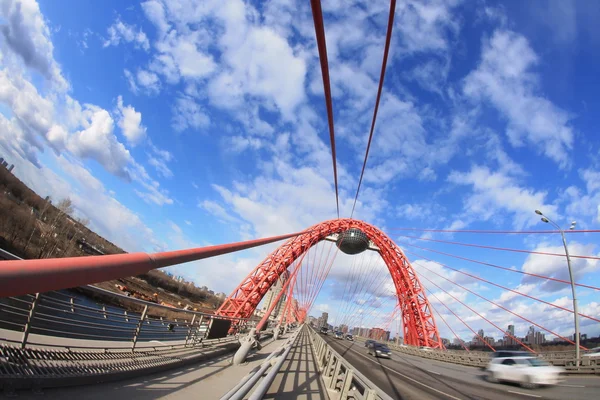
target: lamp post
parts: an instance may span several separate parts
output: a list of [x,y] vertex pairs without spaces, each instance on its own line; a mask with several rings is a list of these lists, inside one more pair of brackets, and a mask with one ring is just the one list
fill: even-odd
[[[572,292],[573,300],[574,321],[575,329],[576,360],[576,366],[579,367],[580,357],[580,342],[579,321],[579,317],[576,293],[575,283],[572,270],[570,257],[566,240],[563,229],[557,224],[551,220],[546,216],[539,210],[535,210],[535,213],[541,216],[541,220],[546,223],[550,223],[552,225],[560,231],[565,251],[569,273]],[[576,221],[572,221],[569,230],[574,230],[576,223]]]

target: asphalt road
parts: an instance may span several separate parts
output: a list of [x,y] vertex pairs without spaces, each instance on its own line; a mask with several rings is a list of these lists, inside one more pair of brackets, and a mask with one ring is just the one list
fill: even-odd
[[525,389],[515,384],[504,383],[494,384],[486,381],[484,372],[478,368],[464,366],[416,357],[393,351],[392,359],[376,358],[368,354],[363,342],[352,342],[336,339],[328,335],[322,337],[341,355],[359,371],[393,398],[422,400],[429,399],[505,399],[509,398],[522,399],[590,400],[600,398],[600,377],[590,376],[570,376],[558,386],[535,389]]

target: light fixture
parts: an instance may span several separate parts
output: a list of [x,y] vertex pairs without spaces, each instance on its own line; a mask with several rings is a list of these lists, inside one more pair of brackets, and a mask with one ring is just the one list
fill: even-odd
[[549,221],[546,217],[542,217],[541,220],[546,223],[549,223]]
[[543,215],[543,214],[539,209],[538,211],[536,208],[535,213],[539,215]]

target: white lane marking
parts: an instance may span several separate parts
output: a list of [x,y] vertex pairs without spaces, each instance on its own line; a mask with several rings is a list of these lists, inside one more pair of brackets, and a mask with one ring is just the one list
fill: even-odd
[[[449,394],[434,388],[421,382],[414,379],[399,372],[382,364],[378,364],[382,367],[403,377],[417,384],[425,387],[438,393],[448,397],[455,400],[461,400],[461,399]],[[355,350],[351,349],[351,347],[347,347],[351,350],[362,357],[368,359],[369,361],[373,361],[373,359],[369,357],[367,357]]]
[[511,393],[526,396],[538,398],[542,397],[539,395],[537,395],[525,393],[513,391],[510,391],[509,389],[508,393]]
[[557,385],[561,387],[567,387],[580,388],[584,388],[587,386],[581,385],[576,385],[564,384],[560,384],[562,385]]
[[441,375],[441,373],[434,371],[430,370],[426,370],[429,372],[437,375]]

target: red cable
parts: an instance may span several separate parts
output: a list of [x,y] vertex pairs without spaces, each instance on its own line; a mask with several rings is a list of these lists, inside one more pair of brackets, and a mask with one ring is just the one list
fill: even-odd
[[[323,265],[323,260],[324,248],[325,246],[323,242],[319,242],[320,250],[319,260],[318,264],[314,264],[311,272],[311,276],[308,284],[306,297],[304,307],[308,307],[311,296],[312,291],[315,285],[316,278],[318,273],[318,269]],[[315,252],[315,263],[316,261],[316,250]]]
[[[493,351],[496,351],[492,345],[485,341],[485,339],[478,333],[457,314],[441,300],[437,296],[431,289],[428,289],[421,281],[421,286],[423,286],[423,289],[427,290],[431,296],[435,297],[434,298],[457,318],[462,322],[464,326],[465,326],[479,338],[480,338],[482,343],[483,343]],[[429,279],[425,278],[430,282]],[[461,341],[463,340],[459,338]]]
[[[404,251],[415,256],[435,263],[451,270],[478,280],[506,290],[520,295],[540,302],[554,307],[558,309],[572,313],[575,311],[569,309],[546,301],[526,294],[518,291],[495,283],[474,275],[465,272],[454,268],[414,252],[407,250]],[[578,313],[579,316],[592,320],[596,322],[600,322],[600,320],[590,316],[584,314]]]
[[324,277],[321,281],[319,288],[309,307],[307,311],[311,309],[326,279],[336,258],[336,257],[339,252],[339,250],[338,250],[334,252],[334,255],[330,263],[326,273]]
[[[424,289],[428,291],[430,295],[434,297],[441,304],[447,309],[458,319],[470,330],[478,337],[480,338],[485,345],[493,351],[495,351],[495,348],[490,345],[487,341],[476,332],[458,315],[443,302],[439,299],[435,293],[423,285],[422,285]],[[430,280],[425,277],[423,278],[427,279],[428,281]]]
[[333,114],[328,65],[328,61],[325,35],[323,18],[320,0],[311,0],[311,5],[315,30],[323,81],[325,98],[327,111],[331,145],[335,187],[337,212],[338,218],[340,217],[338,186],[336,157]]
[[374,110],[371,127],[364,160],[358,185],[350,218],[352,218],[354,212],[362,182],[367,163],[370,148],[373,136],[378,110],[383,87],[390,44],[392,36],[393,24],[395,12],[396,0],[390,0],[390,7],[388,22],[384,52],[381,70],[378,90]]
[[316,278],[308,300],[307,309],[307,313],[317,295],[317,292],[322,278],[329,262],[329,257],[330,257],[333,246],[331,243],[324,263],[320,265],[320,270]]
[[[538,324],[533,321],[514,312],[501,305],[496,303],[477,293],[447,278],[431,270],[421,264],[418,264],[423,268],[433,274],[445,280],[478,297],[492,304],[493,305],[506,311],[513,315],[518,317],[529,323],[533,324],[539,328],[572,344],[576,344],[574,342],[560,335],[545,327]],[[582,349],[587,350],[587,348],[580,346]]]
[[440,318],[453,334],[457,340],[458,339],[460,341],[462,346],[466,351],[471,351],[465,346],[464,342],[456,333],[446,321],[445,319],[440,312],[437,311],[433,305],[430,302],[429,305],[432,309]]
[[505,331],[501,328],[485,317],[479,313],[463,302],[458,299],[453,295],[440,287],[436,284],[423,275],[420,276],[427,280],[439,289],[467,308],[471,311],[476,314],[487,322],[495,327],[500,331],[505,334],[513,338],[520,344],[532,353],[536,353],[535,351],[519,340],[519,339]]
[[[389,230],[396,231],[398,230],[403,231],[417,231],[430,232],[453,233],[467,233],[490,234],[550,234],[561,233],[557,230],[527,231],[507,231],[485,230],[455,230],[433,229],[407,228],[388,228]],[[563,233],[600,233],[600,230],[568,230]]]
[[[533,254],[553,256],[565,257],[565,254],[533,251],[517,249],[496,247],[466,243],[457,242],[440,240],[425,238],[418,237],[406,235],[399,235],[399,237],[403,237],[425,241],[435,242],[449,244],[472,247],[513,252]],[[574,255],[570,254],[570,258],[578,258],[587,259],[600,260],[600,257],[592,256]]]
[[[415,247],[428,251],[463,260],[495,268],[503,270],[544,279],[559,282],[566,284],[571,284],[571,282],[564,280],[556,278],[535,274],[517,270],[489,263],[476,260],[447,253],[405,242],[398,241],[398,244]],[[574,283],[576,286],[583,287],[595,290],[600,290],[600,288],[595,286],[587,285],[579,283]]]

